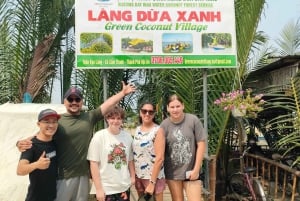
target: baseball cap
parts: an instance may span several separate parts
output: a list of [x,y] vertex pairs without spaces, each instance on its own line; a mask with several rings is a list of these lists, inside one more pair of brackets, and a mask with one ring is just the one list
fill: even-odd
[[57,112],[51,109],[44,109],[46,110],[42,110],[39,114],[38,117],[38,121],[40,121],[45,118],[50,116],[55,117],[58,119],[60,119],[61,116],[58,114],[57,113]]
[[64,96],[64,98],[68,98],[70,95],[74,95],[79,98],[82,99],[83,98],[81,90],[75,87],[70,87],[72,88],[68,89]]
[[154,196],[148,193],[144,193],[146,194],[142,194],[139,198],[138,201],[154,201]]

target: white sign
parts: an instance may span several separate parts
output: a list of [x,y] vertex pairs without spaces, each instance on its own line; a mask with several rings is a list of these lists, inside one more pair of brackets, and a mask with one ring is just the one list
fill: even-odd
[[232,68],[237,66],[235,23],[234,0],[129,0],[76,0],[75,4],[76,20],[76,62],[78,68],[195,68],[206,68],[213,67]]

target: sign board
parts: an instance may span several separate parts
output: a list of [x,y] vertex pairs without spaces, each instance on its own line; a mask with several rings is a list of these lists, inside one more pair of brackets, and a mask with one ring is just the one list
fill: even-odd
[[76,66],[81,69],[92,68],[110,69],[113,68],[211,68],[235,68],[237,64],[234,1],[235,0],[124,0],[75,0],[76,27]]

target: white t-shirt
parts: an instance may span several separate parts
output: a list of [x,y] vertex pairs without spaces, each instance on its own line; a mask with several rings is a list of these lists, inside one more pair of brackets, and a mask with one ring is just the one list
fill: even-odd
[[[151,174],[155,160],[155,158],[154,141],[159,127],[160,126],[156,125],[150,131],[146,132],[141,131],[141,127],[139,125],[136,129],[133,141],[134,162],[135,166],[135,172],[138,178],[145,179],[149,179],[151,178]],[[163,165],[158,176],[158,178],[164,178],[164,174]]]
[[130,134],[122,130],[119,134],[115,135],[110,133],[107,129],[103,129],[95,133],[90,143],[87,158],[88,160],[93,161],[99,162],[99,170],[103,187],[106,194],[109,195],[123,192],[129,189],[131,185],[131,181],[128,166],[128,162],[133,160],[132,145],[132,138]]

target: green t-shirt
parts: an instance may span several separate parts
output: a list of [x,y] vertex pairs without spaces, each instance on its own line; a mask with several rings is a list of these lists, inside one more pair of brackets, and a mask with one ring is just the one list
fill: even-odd
[[59,120],[59,126],[54,138],[57,148],[58,172],[58,179],[66,179],[79,176],[83,176],[88,175],[89,171],[89,166],[86,158],[90,141],[93,135],[93,131],[95,124],[103,118],[103,116],[100,111],[100,108],[86,112],[81,112],[81,114],[77,116],[72,115],[68,114],[62,114]]

